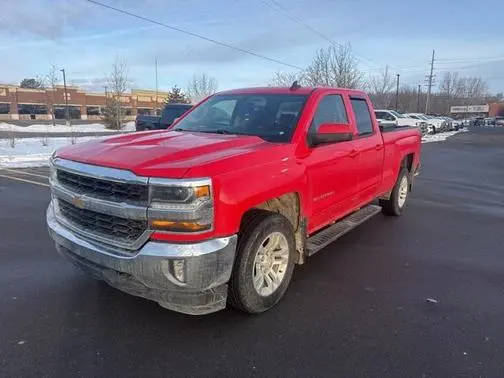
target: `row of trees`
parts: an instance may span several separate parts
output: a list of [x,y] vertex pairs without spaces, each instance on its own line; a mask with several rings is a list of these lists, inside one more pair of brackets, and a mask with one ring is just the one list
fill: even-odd
[[[319,49],[308,66],[300,72],[275,72],[269,86],[289,86],[295,81],[304,86],[324,86],[362,89],[368,91],[376,108],[396,108],[396,76],[391,73],[388,67],[377,74],[369,76],[359,69],[358,62],[350,44],[346,44]],[[476,104],[502,100],[503,95],[490,96],[487,83],[478,77],[464,77],[455,72],[446,72],[442,78],[437,90],[430,97],[430,112],[440,114],[448,114],[450,106]],[[121,101],[130,86],[128,65],[124,59],[116,58],[107,80],[108,93],[106,106],[103,111],[103,119],[109,127],[118,129],[122,126],[126,113]],[[169,92],[166,101],[168,103],[194,103],[216,92],[218,88],[217,79],[203,73],[194,75],[188,83],[185,91],[175,85]],[[404,85],[399,88],[397,99],[398,110],[405,112],[421,112],[425,109],[426,93],[421,88]],[[24,79],[21,83],[22,88],[54,88],[59,82],[59,69],[53,64],[47,74],[33,79]],[[48,108],[54,121],[54,91],[46,91]]]
[[[369,76],[359,69],[357,58],[353,52],[350,43],[321,49],[316,52],[310,64],[302,72],[275,72],[269,84],[273,86],[290,86],[296,79],[300,85],[311,86],[325,86],[351,88],[366,90],[377,108],[395,108],[396,96],[396,75],[391,73],[388,66],[377,74]],[[486,82],[478,77],[464,77],[455,72],[446,72],[443,77],[436,91],[431,94],[430,105],[430,113],[447,114],[451,105],[481,104],[492,101],[497,101],[503,98],[502,94],[491,96]],[[398,109],[403,112],[421,112],[425,110],[426,96],[425,89],[406,85],[402,85],[399,89],[398,98]]]

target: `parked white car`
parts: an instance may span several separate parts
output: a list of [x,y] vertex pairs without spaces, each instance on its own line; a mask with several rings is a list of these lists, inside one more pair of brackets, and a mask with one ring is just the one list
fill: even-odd
[[388,110],[380,109],[375,111],[375,116],[377,120],[380,124],[385,125],[393,123],[397,126],[402,127],[410,126],[413,127],[419,127],[423,133],[427,132],[427,123],[423,121],[414,118],[408,117],[398,112],[393,110]]
[[446,127],[447,123],[445,120],[436,118],[432,116],[428,116],[424,114],[420,113],[406,113],[405,116],[426,122],[429,125],[428,128],[429,133],[435,134],[437,132],[443,131]]
[[457,131],[460,127],[458,122],[452,118],[447,116],[442,116],[444,117],[438,117],[444,119],[447,123],[447,130],[452,131]]

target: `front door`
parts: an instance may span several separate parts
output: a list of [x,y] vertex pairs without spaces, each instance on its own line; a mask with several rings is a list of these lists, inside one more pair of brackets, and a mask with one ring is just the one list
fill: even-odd
[[[311,233],[345,215],[352,210],[356,202],[357,178],[355,171],[358,158],[358,153],[352,140],[343,142],[327,144],[310,147],[310,151],[305,161],[309,188],[309,201],[311,205],[308,228],[308,232]],[[338,94],[329,94],[320,99],[314,116],[308,132],[308,139],[317,131],[319,126],[324,123],[333,123],[348,124],[349,132],[355,132],[346,112],[342,96]]]

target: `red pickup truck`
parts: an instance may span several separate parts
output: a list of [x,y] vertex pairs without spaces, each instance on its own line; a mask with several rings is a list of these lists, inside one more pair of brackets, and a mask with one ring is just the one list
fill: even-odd
[[378,212],[396,216],[402,213],[420,164],[421,132],[415,127],[390,128],[381,131],[374,115],[372,104],[365,93],[355,90],[324,88],[256,88],[225,91],[209,97],[179,119],[169,130],[142,132],[74,145],[57,151],[50,160],[52,200],[47,212],[48,228],[59,252],[96,277],[123,291],[156,301],[165,308],[191,314],[205,314],[225,308],[227,303],[247,312],[258,313],[273,307],[286,292],[296,264],[303,264],[316,252]]

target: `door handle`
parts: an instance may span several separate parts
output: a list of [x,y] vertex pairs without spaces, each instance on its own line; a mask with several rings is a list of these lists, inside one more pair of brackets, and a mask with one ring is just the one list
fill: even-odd
[[350,157],[353,158],[354,158],[359,155],[359,150],[355,149],[352,149],[349,154]]
[[375,147],[376,150],[381,150],[383,148],[383,144],[377,144]]

